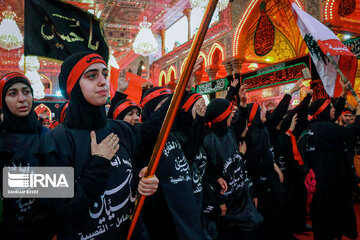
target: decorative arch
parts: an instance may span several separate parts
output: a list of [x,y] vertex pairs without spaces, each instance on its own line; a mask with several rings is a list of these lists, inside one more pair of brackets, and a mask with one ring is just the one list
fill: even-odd
[[208,61],[209,65],[213,65],[213,60],[214,54],[217,50],[221,52],[221,60],[224,61],[225,57],[224,51],[223,47],[219,44],[218,43],[214,43],[211,48],[209,52],[208,59]]
[[44,94],[52,94],[52,83],[50,79],[46,76],[44,74],[40,74],[40,76],[45,88],[44,92],[46,93]]
[[[245,51],[245,47],[242,43],[246,41],[247,34],[241,30],[245,29],[249,29],[258,15],[253,13],[254,9],[258,8],[263,0],[252,0],[248,6],[236,29],[234,36],[233,43],[233,57],[242,56],[243,56]],[[304,8],[302,4],[301,4],[299,0],[294,0],[298,6],[302,9]]]
[[[202,57],[204,60],[204,67],[206,68],[208,65],[208,63],[206,55],[202,52],[200,52],[198,56],[198,59]],[[187,60],[187,57],[185,58],[184,59],[181,66],[180,73],[182,73],[184,67]]]
[[34,110],[38,116],[43,113],[45,112],[48,115],[50,123],[52,120],[52,112],[49,107],[48,107],[44,104],[42,103],[40,104],[34,108]]
[[184,72],[183,71],[183,67],[184,69],[185,64],[187,61],[187,57],[185,58],[184,59],[181,66],[180,73]]
[[171,82],[175,82],[176,78],[176,71],[174,66],[173,65],[169,68],[168,73],[167,83]]
[[202,57],[204,59],[205,69],[208,65],[208,63],[206,55],[202,52],[200,52],[198,58]]
[[159,86],[165,86],[166,82],[166,74],[164,70],[162,70],[159,76]]

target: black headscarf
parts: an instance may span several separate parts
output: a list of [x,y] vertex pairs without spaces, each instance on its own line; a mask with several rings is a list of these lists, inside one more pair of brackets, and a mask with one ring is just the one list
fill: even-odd
[[131,100],[126,99],[118,102],[115,107],[113,112],[113,116],[110,116],[114,119],[120,120],[124,120],[124,119],[127,113],[128,113],[133,109],[137,109],[140,115],[141,111],[141,109],[135,102]]
[[[214,99],[210,101],[209,105],[207,107],[206,113],[204,117],[205,118],[205,122],[216,135],[220,136],[224,136],[228,131],[227,120],[233,110],[231,109],[232,105],[229,100],[223,99],[221,99],[217,98],[219,99]],[[219,121],[214,122],[214,120],[218,118],[221,114],[225,114],[223,119]]]
[[[83,95],[79,82],[80,78],[87,67],[95,63],[101,63],[106,64],[100,55],[87,51],[74,54],[67,58],[63,63],[61,67],[61,71],[59,77],[59,83],[63,96],[69,100],[69,104],[66,110],[66,117],[64,121],[65,125],[71,128],[94,130],[101,128],[106,125],[106,115],[105,106],[94,106],[87,102]],[[78,74],[74,74],[75,71]]]
[[239,112],[235,114],[234,119],[232,126],[234,128],[235,132],[236,140],[239,142],[241,142],[245,140],[243,136],[242,138],[241,136],[247,126],[247,120],[246,116],[242,116]]
[[312,103],[309,108],[309,115],[311,116],[309,120],[312,121],[331,121],[330,114],[330,108],[331,110],[330,103],[330,99],[318,99]]
[[186,92],[184,96],[180,105],[180,109],[179,110],[174,124],[178,126],[176,127],[183,132],[183,133],[188,134],[190,130],[190,127],[193,121],[194,121],[192,113],[192,110],[197,100],[201,98],[201,95],[197,93],[187,92]]
[[155,87],[148,89],[143,95],[140,104],[141,109],[142,107],[141,118],[141,122],[145,122],[146,120],[150,119],[152,114],[153,114],[155,109],[160,102],[165,98],[170,96],[171,94],[171,90],[167,88],[163,87]]
[[62,103],[59,107],[58,111],[57,116],[59,123],[63,123],[65,119],[66,114],[66,110],[68,106],[69,102],[70,101],[66,101]]
[[9,73],[3,76],[0,80],[0,100],[1,98],[0,106],[3,110],[4,118],[2,124],[2,129],[9,133],[24,134],[29,134],[40,133],[41,129],[41,125],[38,120],[37,115],[34,110],[34,104],[33,104],[30,112],[27,116],[23,117],[19,117],[12,114],[9,109],[5,101],[5,97],[8,90],[13,84],[18,83],[23,83],[27,85],[30,89],[33,95],[33,90],[31,86],[30,82],[23,74],[12,72],[14,73]]

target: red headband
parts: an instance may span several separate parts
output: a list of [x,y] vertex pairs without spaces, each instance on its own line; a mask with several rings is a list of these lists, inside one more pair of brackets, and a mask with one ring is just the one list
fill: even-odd
[[330,103],[331,102],[330,99],[327,99],[315,113],[311,116],[310,116],[308,120],[310,121],[314,119],[315,117],[316,119],[316,116],[320,114]]
[[133,101],[126,101],[124,102],[117,107],[114,111],[113,115],[113,119],[116,119],[119,114],[127,108],[131,106],[137,106],[137,104]]
[[341,115],[345,114],[349,114],[352,115],[352,112],[350,111],[343,111]]
[[68,107],[69,101],[67,101],[67,102],[64,106],[61,112],[60,117],[60,123],[61,123],[65,120],[66,114],[66,108]]
[[143,108],[146,103],[155,98],[162,95],[170,95],[172,93],[171,90],[165,88],[161,88],[161,89],[156,90],[146,96],[141,100],[140,104],[140,108]]
[[52,129],[59,125],[59,122],[55,120],[53,121],[52,122],[49,126],[50,129]]
[[70,73],[67,79],[67,86],[66,91],[67,89],[67,94],[70,98],[70,94],[73,88],[85,70],[91,65],[95,63],[102,63],[106,66],[107,65],[100,55],[93,53],[95,54],[91,54],[87,55],[78,61],[73,68]]
[[210,128],[212,124],[220,122],[227,118],[232,112],[233,110],[233,105],[231,102],[230,104],[226,110],[221,114],[217,117],[211,121],[207,123]]
[[26,79],[29,83],[30,85],[30,82],[23,74],[15,72],[11,73],[9,73],[4,75],[0,80],[0,107],[2,107],[2,93],[4,86],[9,79],[16,77],[20,77]]
[[260,106],[256,103],[254,103],[251,110],[249,117],[249,120],[248,127],[251,126],[253,120],[259,107]]
[[184,105],[182,107],[183,110],[187,112],[192,105],[199,99],[203,97],[200,94],[196,93],[194,94],[188,98]]

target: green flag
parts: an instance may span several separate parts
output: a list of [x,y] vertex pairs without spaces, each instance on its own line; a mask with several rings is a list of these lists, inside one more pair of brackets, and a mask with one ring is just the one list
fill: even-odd
[[25,22],[24,45],[24,55],[33,55],[56,59],[64,61],[69,56],[77,52],[86,50],[95,52],[102,56],[107,63],[109,56],[109,49],[99,20],[94,16],[86,11],[68,3],[58,0],[25,0]]

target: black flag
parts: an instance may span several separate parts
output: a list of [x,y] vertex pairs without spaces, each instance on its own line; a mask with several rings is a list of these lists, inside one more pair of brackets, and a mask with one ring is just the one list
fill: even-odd
[[107,63],[109,56],[109,49],[99,20],[94,16],[86,11],[75,6],[64,2],[60,0],[25,0],[25,23],[24,46],[24,55],[33,55],[46,57],[61,60],[65,60],[69,56],[77,52],[86,50],[95,52],[102,56]]

